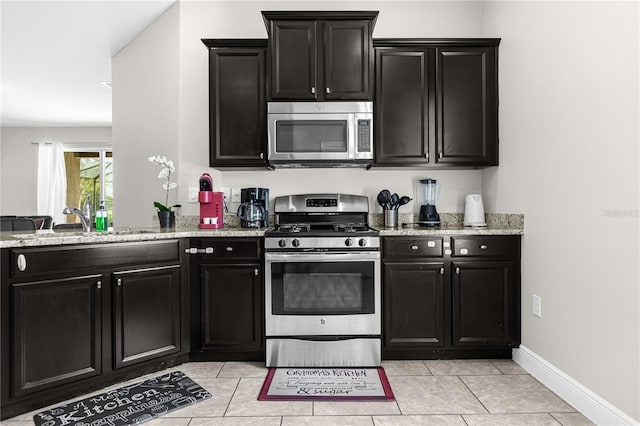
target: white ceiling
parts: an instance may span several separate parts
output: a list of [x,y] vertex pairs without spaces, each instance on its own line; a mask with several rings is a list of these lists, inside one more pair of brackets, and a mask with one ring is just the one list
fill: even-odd
[[0,123],[3,127],[70,127],[111,126],[111,90],[100,82],[111,82],[111,57],[125,46],[176,1],[174,0],[91,0],[57,1],[0,0],[0,34],[1,48],[0,77],[1,86]]

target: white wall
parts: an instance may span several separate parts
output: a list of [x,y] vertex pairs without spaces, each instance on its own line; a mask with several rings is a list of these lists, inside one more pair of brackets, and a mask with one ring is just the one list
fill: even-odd
[[[147,161],[150,156],[165,155],[180,167],[179,148],[181,142],[179,136],[179,46],[179,6],[177,2],[128,45],[112,58],[113,101],[112,99],[114,174],[114,225],[119,226],[142,226],[151,224],[156,211],[152,202],[158,201],[164,204],[165,192],[162,187],[164,181],[157,178],[161,168]],[[170,195],[170,205],[180,202],[174,189]]]
[[70,144],[84,143],[95,144],[111,144],[111,127],[35,127],[31,128],[15,127],[2,127],[0,138],[0,215],[35,215],[37,211],[37,172],[38,148],[32,142],[51,141],[59,141]]
[[[482,176],[486,203],[492,211],[524,211],[526,230],[523,240],[522,291],[522,344],[635,419],[640,421],[640,320],[638,221],[639,164],[638,51],[638,2],[497,2],[485,2],[484,36],[502,38],[499,63],[501,164],[498,168],[487,169]],[[542,319],[531,316],[532,294],[542,296]]]

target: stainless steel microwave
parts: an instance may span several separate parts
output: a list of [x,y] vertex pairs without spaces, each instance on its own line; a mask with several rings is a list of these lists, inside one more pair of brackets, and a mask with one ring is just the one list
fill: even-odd
[[373,158],[373,103],[367,101],[357,102],[268,102],[268,131],[269,161],[273,167],[364,167],[369,165]]

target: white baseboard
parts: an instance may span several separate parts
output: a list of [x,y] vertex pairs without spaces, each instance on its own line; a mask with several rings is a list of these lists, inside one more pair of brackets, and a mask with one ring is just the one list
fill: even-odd
[[558,395],[597,425],[607,426],[630,425],[640,425],[637,421],[608,402],[538,355],[522,345],[512,351],[512,356],[514,361],[526,370],[539,381]]

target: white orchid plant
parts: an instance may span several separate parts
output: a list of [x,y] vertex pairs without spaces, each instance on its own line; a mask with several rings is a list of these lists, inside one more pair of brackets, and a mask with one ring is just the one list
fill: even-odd
[[157,155],[148,158],[149,162],[162,166],[162,168],[158,176],[159,179],[165,180],[163,187],[166,192],[164,205],[154,200],[154,206],[160,211],[171,211],[175,207],[181,207],[181,205],[177,204],[170,206],[168,205],[169,201],[169,191],[177,187],[177,183],[171,181],[171,176],[174,171],[175,173],[175,167],[172,161],[167,159],[166,156]]

